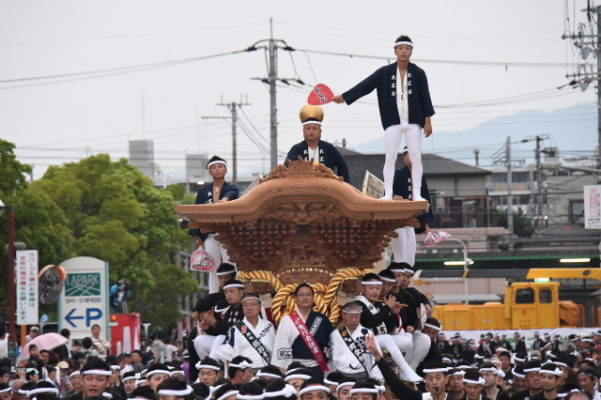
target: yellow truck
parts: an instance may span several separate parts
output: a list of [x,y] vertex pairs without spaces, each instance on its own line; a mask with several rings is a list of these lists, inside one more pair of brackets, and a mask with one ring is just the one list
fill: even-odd
[[[437,305],[432,315],[441,322],[445,330],[473,330],[534,329],[549,329],[561,327],[575,327],[582,326],[583,307],[571,301],[559,301],[559,290],[560,284],[556,282],[541,282],[530,281],[512,283],[507,286],[503,303],[495,302],[486,303],[481,305],[455,304]],[[526,279],[569,279],[573,278],[582,279],[591,278],[601,280],[601,269],[581,268],[555,268],[551,269],[530,269]]]

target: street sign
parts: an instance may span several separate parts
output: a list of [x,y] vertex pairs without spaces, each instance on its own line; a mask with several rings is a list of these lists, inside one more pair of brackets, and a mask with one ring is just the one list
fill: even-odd
[[585,224],[585,229],[601,229],[601,185],[584,185],[584,202]]
[[101,336],[110,341],[109,318],[109,310],[108,301],[109,297],[108,278],[108,263],[99,259],[88,257],[76,257],[65,261],[61,265],[67,273],[64,289],[61,293],[59,301],[59,329],[66,328],[71,331],[71,339],[79,339],[91,336],[91,327],[97,323],[102,329]]
[[17,318],[16,323],[19,325],[32,325],[38,323],[38,254],[37,250],[16,251],[16,279],[17,289],[16,296],[17,310],[16,308]]

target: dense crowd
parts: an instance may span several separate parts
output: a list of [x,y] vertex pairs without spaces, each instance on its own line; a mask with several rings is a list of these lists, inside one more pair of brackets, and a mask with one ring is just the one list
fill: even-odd
[[[414,272],[408,264],[394,263],[378,274],[368,273],[361,280],[362,293],[342,306],[342,320],[334,326],[326,316],[313,310],[313,290],[309,284],[300,284],[294,293],[296,310],[275,324],[262,294],[246,292],[244,283],[237,280],[234,265],[222,264],[217,271],[221,289],[199,300],[192,313],[197,325],[189,334],[185,344],[165,342],[158,336],[130,354],[110,355],[110,343],[102,339],[99,325],[92,328],[91,336],[51,350],[28,346],[29,356],[16,366],[8,359],[0,360],[0,400],[54,400],[145,399],[149,400],[316,399],[378,399],[382,397],[415,400],[552,400],[562,398],[574,400],[601,400],[601,396],[597,390],[601,359],[601,332],[573,334],[566,338],[537,333],[529,343],[516,331],[511,341],[503,335],[483,334],[479,340],[467,339],[457,333],[447,338],[436,318],[426,317],[431,308],[427,298],[409,285]],[[35,339],[39,329],[33,326],[27,339]]]

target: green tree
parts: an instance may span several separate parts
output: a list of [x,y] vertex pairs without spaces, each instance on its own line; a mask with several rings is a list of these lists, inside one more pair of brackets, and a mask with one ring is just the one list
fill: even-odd
[[[24,242],[28,249],[38,249],[40,265],[55,264],[74,255],[72,245],[74,240],[66,226],[66,221],[61,211],[47,194],[28,185],[27,175],[31,173],[31,167],[18,161],[14,153],[15,146],[11,143],[0,140],[0,198],[5,204],[14,206],[15,214],[15,238],[17,242]],[[0,241],[1,273],[3,277],[7,277],[7,255],[5,249],[7,242],[8,221],[5,214],[0,217]],[[6,295],[6,285],[2,284],[0,288],[1,309],[5,311]],[[45,312],[52,308],[47,308]]]
[[[513,217],[514,233],[521,237],[529,237],[533,234],[535,230],[532,224],[531,219],[526,216],[521,208],[519,208],[517,213],[513,213]],[[502,210],[499,214],[498,224],[506,228],[508,227],[507,220],[507,210]]]
[[189,242],[186,234],[178,226],[175,204],[170,192],[156,189],[151,181],[136,168],[123,159],[113,163],[107,155],[96,155],[78,162],[50,168],[43,178],[33,183],[31,187],[47,194],[64,216],[66,225],[72,237],[74,250],[77,255],[97,257],[110,262],[110,280],[125,279],[130,285],[133,297],[129,310],[142,312],[144,318],[155,325],[165,327],[179,320],[178,295],[192,293],[198,289],[198,282],[180,267],[173,264],[173,257],[177,250]]

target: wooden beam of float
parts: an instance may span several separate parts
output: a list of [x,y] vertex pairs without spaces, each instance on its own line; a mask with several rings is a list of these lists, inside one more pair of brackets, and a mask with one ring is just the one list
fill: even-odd
[[218,240],[225,246],[232,261],[243,271],[265,270],[270,271],[285,284],[304,281],[327,283],[338,269],[346,267],[371,268],[381,257],[391,238],[396,236],[394,229],[407,225],[416,226],[416,216],[426,211],[429,204],[425,201],[398,201],[374,199],[366,196],[344,181],[331,170],[323,165],[300,160],[290,162],[288,168],[280,165],[270,172],[268,176],[242,198],[230,202],[200,205],[178,205],[178,213],[191,219],[191,228],[199,228],[205,232],[218,232]]

